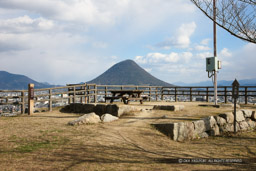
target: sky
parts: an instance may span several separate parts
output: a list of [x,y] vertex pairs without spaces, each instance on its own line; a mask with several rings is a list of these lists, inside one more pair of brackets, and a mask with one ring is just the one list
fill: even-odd
[[[207,17],[188,0],[91,0],[0,0],[0,70],[12,73],[25,75],[37,81],[63,85],[71,83],[87,82],[98,76],[115,64],[127,59],[132,59],[154,76],[164,81],[171,83],[179,82],[192,83],[210,80],[206,71],[205,58],[213,56],[213,23]],[[221,28],[217,26],[217,49],[218,57],[222,62],[222,68],[217,75],[219,80],[249,79],[256,78],[256,71],[255,67],[256,59],[256,45],[240,40]]]

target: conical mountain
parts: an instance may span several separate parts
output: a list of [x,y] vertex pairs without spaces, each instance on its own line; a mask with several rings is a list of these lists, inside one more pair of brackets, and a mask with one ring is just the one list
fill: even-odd
[[88,82],[89,83],[94,83],[100,85],[141,85],[160,86],[172,86],[174,85],[170,84],[158,79],[150,74],[142,68],[136,63],[132,60],[126,60],[116,64],[102,74],[96,78]]

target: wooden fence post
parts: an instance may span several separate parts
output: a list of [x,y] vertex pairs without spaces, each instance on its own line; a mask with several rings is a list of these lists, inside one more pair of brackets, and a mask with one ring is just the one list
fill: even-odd
[[107,98],[107,93],[108,89],[107,91],[107,86],[105,86],[105,103],[107,103],[106,96]]
[[161,101],[165,100],[164,99],[163,92],[163,87],[161,87]]
[[52,89],[49,89],[49,111],[52,111]]
[[151,87],[149,87],[149,100],[151,103],[151,95],[152,97],[151,91]]
[[248,87],[245,87],[245,104],[247,104],[248,103],[247,90]]
[[175,102],[177,102],[177,87],[175,87]]
[[74,85],[73,90],[73,103],[76,103],[76,87]]
[[209,89],[210,88],[206,87],[206,101],[209,102]]
[[192,87],[190,87],[190,102],[192,102]]
[[97,85],[95,83],[94,90],[94,103],[97,103]]
[[23,91],[21,92],[22,100],[21,98],[22,101],[21,114],[24,114],[25,112],[25,92]]
[[224,95],[225,103],[227,103],[227,87],[225,87],[224,90]]
[[34,108],[34,84],[28,84],[28,115],[33,114]]

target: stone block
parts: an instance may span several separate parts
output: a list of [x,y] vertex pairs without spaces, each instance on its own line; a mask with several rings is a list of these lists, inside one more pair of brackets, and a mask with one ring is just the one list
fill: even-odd
[[211,135],[213,136],[221,134],[219,132],[219,127],[217,123],[217,122],[213,116],[210,116],[203,119],[203,120],[205,124],[206,132],[207,132]]
[[251,120],[252,119],[247,118],[246,121],[250,129],[251,128],[255,128],[256,126],[256,122]]
[[254,110],[252,113],[251,119],[254,121],[256,121],[256,112]]
[[244,113],[240,110],[236,112],[236,121],[238,122],[245,121]]
[[153,124],[154,127],[161,132],[172,139],[172,140],[177,141],[178,135],[178,123],[166,123],[164,124]]
[[119,117],[125,114],[132,114],[134,112],[139,111],[133,106],[123,105],[125,106],[119,106],[119,108],[117,116]]
[[247,122],[245,121],[241,121],[243,122],[239,122],[240,129],[241,131],[245,131],[248,130],[249,126]]
[[184,110],[184,105],[156,105],[152,108],[155,110],[161,110],[176,111],[180,111]]
[[93,124],[101,122],[100,117],[94,113],[89,113],[91,114],[86,114],[80,117],[75,120],[68,122],[68,125],[72,125],[72,126],[76,125],[87,124]]
[[227,122],[224,118],[218,116],[214,116],[215,119],[218,125],[221,126],[228,123]]
[[202,120],[199,120],[191,122],[194,124],[194,132],[196,136],[200,134],[201,133],[205,132],[206,130],[205,122]]
[[118,112],[119,108],[116,104],[110,104],[106,106],[106,113],[108,113],[114,116],[118,116]]
[[94,109],[94,111],[97,115],[101,116],[106,113],[107,110],[106,105],[102,104],[97,104]]
[[119,119],[117,118],[119,117],[114,116],[110,114],[103,114],[101,117],[101,121],[105,123],[106,122],[111,122]]
[[234,116],[232,112],[226,112],[228,113],[221,114],[218,116],[224,118],[225,119],[227,123],[234,123]]
[[242,109],[241,111],[243,112],[245,118],[251,118],[253,111],[249,110]]

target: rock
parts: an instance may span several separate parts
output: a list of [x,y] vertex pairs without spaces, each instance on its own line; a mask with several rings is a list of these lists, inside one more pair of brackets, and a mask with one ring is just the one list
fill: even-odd
[[214,116],[215,119],[218,125],[221,126],[228,123],[226,121],[224,118],[218,116]]
[[198,120],[191,123],[195,124],[194,125],[194,130],[195,136],[196,136],[206,131],[205,122],[202,120]]
[[[220,128],[220,132],[234,132],[234,125],[232,124],[226,123],[228,124],[223,125],[218,128]],[[239,131],[240,129],[239,123],[236,123],[236,130]]]
[[220,114],[219,117],[221,117],[225,119],[227,123],[234,123],[234,116],[232,112],[227,112],[229,113]]
[[159,123],[161,124],[153,124],[154,127],[158,130],[172,139],[172,140],[177,141],[178,135],[178,123],[163,123],[165,124]]
[[106,122],[111,122],[119,119],[119,118],[110,114],[103,114],[101,117],[101,121],[105,123]]
[[184,105],[156,105],[152,108],[155,110],[163,110],[176,111],[180,111],[184,110]]
[[94,113],[89,113],[91,114],[86,114],[73,121],[68,122],[68,125],[72,125],[72,126],[76,125],[85,124],[93,124],[101,122],[100,117]]
[[94,111],[97,115],[101,116],[106,113],[107,109],[106,105],[102,104],[97,104],[94,109]]
[[243,121],[239,123],[240,129],[241,131],[245,131],[248,130],[249,125],[248,124],[246,121]]
[[114,116],[118,116],[118,112],[119,108],[116,104],[110,104],[106,106],[106,113],[108,113]]
[[208,138],[210,136],[205,132],[198,134],[198,138]]
[[249,127],[252,128],[256,127],[256,122],[252,121],[251,119],[247,118],[246,121]]
[[252,113],[251,119],[254,121],[256,121],[256,112],[254,110]]
[[133,106],[123,105],[125,106],[120,106],[118,112],[117,116],[120,117],[122,115],[127,114],[131,114],[137,111],[139,111]]
[[236,121],[239,122],[246,120],[245,119],[243,112],[240,110],[236,112]]
[[210,132],[208,133],[213,136],[221,134],[219,132],[219,128],[217,122],[213,116],[209,116],[209,117],[203,119],[203,120],[205,124],[206,132]]
[[244,112],[243,113],[245,118],[250,118],[252,115],[253,111],[249,110],[246,110],[244,109],[240,111]]

